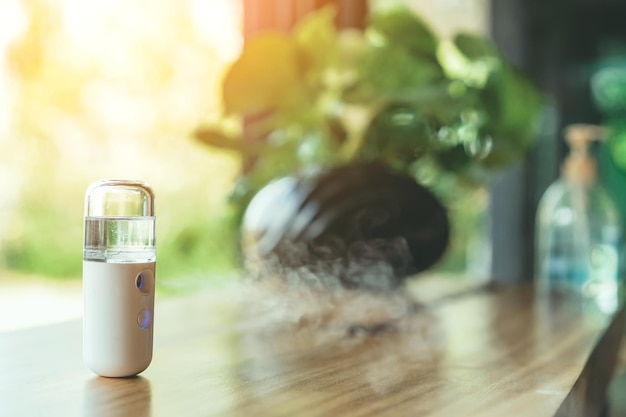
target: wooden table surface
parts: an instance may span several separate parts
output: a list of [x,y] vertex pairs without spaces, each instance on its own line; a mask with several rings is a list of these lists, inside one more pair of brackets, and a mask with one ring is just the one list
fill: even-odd
[[[0,416],[388,416],[598,416],[615,361],[624,325],[622,313],[609,317],[584,312],[566,302],[538,300],[531,287],[477,290],[446,288],[426,280],[415,288],[424,304],[410,311],[389,307],[403,304],[395,298],[381,299],[358,309],[338,312],[337,304],[324,299],[318,301],[324,314],[303,313],[297,300],[284,300],[277,294],[259,293],[260,310],[250,298],[245,302],[231,289],[156,302],[154,359],[150,367],[138,378],[113,379],[96,377],[82,365],[81,321],[75,321],[0,334]],[[392,317],[390,325],[370,328],[370,333],[349,323],[361,320],[369,324],[382,319],[376,315]],[[298,313],[290,319],[289,310]]]

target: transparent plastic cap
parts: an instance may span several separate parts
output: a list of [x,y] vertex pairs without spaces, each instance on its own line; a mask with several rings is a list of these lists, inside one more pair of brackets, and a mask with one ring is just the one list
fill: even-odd
[[136,216],[149,217],[154,216],[154,194],[149,185],[141,181],[115,180],[101,180],[91,184],[87,190],[85,202],[85,215],[88,217],[132,217]]
[[146,183],[139,181],[115,180],[101,180],[90,185],[87,190],[85,200],[85,227],[83,259],[89,261],[122,263],[155,262],[156,256],[154,194],[152,190]]

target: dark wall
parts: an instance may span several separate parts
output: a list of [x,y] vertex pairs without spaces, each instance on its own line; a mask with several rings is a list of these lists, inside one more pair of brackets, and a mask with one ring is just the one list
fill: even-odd
[[[526,163],[503,174],[492,190],[492,206],[494,257],[493,272],[494,278],[504,281],[526,280],[532,278],[535,210],[541,196],[550,183],[558,177],[560,162],[568,150],[560,135],[562,128],[571,123],[603,123],[603,118],[593,105],[590,87],[590,77],[609,57],[621,54],[626,57],[626,0],[492,0],[491,31],[493,38],[508,59],[527,73],[546,94],[546,105],[535,148]],[[596,150],[602,162],[601,175],[607,186],[615,190],[626,185],[624,174],[618,172],[607,156],[606,145],[599,145]],[[626,200],[623,205],[626,213]]]

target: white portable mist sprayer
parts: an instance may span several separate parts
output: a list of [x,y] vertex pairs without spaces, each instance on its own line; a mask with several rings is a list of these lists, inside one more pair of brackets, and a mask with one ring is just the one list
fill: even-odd
[[152,189],[145,182],[120,180],[101,180],[91,184],[86,191],[83,266],[84,319],[83,324],[83,353],[85,365],[96,374],[107,377],[124,377],[138,374],[148,367],[152,358],[155,276],[156,257],[154,197]]

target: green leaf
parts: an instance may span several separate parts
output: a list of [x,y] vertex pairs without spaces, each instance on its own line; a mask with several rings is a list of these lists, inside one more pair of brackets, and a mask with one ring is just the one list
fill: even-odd
[[454,38],[454,43],[459,50],[468,58],[471,60],[475,60],[487,58],[495,58],[499,60],[501,59],[501,55],[495,44],[489,39],[483,36],[465,33],[459,33]]
[[490,79],[482,95],[487,120],[485,128],[498,142],[508,142],[510,147],[523,151],[530,146],[534,138],[539,114],[542,104],[542,98],[535,87],[531,82],[509,65],[503,65]]
[[480,56],[475,59],[471,59],[462,52],[455,43],[448,41],[443,41],[439,43],[438,54],[438,60],[444,70],[445,74],[449,79],[462,81],[467,86],[474,88],[484,88],[490,75],[502,65],[502,60],[498,57],[486,57]]
[[426,88],[442,79],[442,70],[438,64],[410,54],[407,50],[395,45],[373,48],[363,55],[362,60],[357,70],[359,74],[359,80],[352,87],[349,94],[367,97],[374,101],[382,97],[391,97],[405,94],[410,91],[416,91],[422,88]]
[[591,78],[591,89],[594,102],[600,111],[608,116],[616,116],[620,119],[626,110],[626,65],[622,62],[619,66],[612,66],[604,68],[595,73]]
[[607,138],[609,148],[613,161],[618,168],[622,170],[626,170],[626,124],[621,120],[618,122],[614,122],[610,127],[609,135]]
[[329,114],[323,119],[324,127],[328,134],[328,138],[334,146],[339,147],[345,143],[348,138],[348,132],[344,123],[342,119],[337,115]]
[[371,15],[371,21],[368,30],[373,30],[373,36],[382,35],[388,45],[394,45],[400,48],[405,49],[412,55],[421,57],[423,59],[436,61],[437,38],[433,32],[421,18],[415,13],[407,8],[400,8],[380,13],[375,13]]
[[277,32],[267,32],[253,38],[247,42],[241,55],[228,71],[223,82],[223,98],[224,110],[226,114],[248,114],[276,109],[290,108],[300,100],[303,90],[303,83],[299,66],[298,53],[294,40],[285,34]]
[[542,102],[542,98],[535,86],[524,76],[508,63],[504,59],[495,45],[492,41],[482,36],[463,33],[456,36],[454,42],[456,46],[470,61],[471,65],[485,64],[490,70],[486,83],[480,93],[480,102],[487,117],[483,131],[495,139],[493,149],[482,163],[489,168],[501,168],[523,157],[524,153],[530,146],[535,136],[536,126]]
[[194,137],[203,144],[220,149],[234,151],[243,155],[257,155],[263,152],[266,147],[266,145],[257,141],[246,142],[240,137],[233,138],[216,129],[206,128],[200,128],[193,133]]
[[293,32],[293,36],[299,52],[301,66],[302,70],[308,74],[307,78],[313,77],[318,81],[324,71],[337,62],[338,56],[338,35],[334,21],[336,12],[334,7],[328,6],[308,15],[296,25]]
[[424,154],[428,148],[432,133],[430,128],[428,119],[413,106],[400,103],[394,103],[385,108],[375,116],[367,128],[359,155],[364,159],[369,160],[382,159],[388,161],[401,161],[405,163],[411,163],[420,155]]

